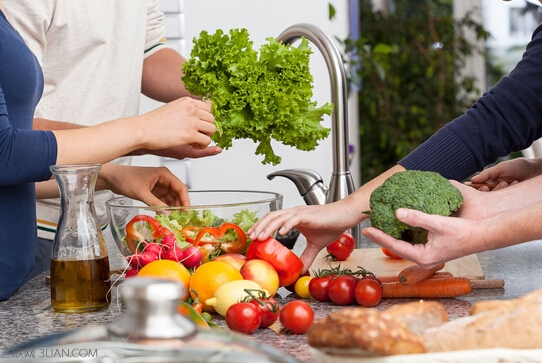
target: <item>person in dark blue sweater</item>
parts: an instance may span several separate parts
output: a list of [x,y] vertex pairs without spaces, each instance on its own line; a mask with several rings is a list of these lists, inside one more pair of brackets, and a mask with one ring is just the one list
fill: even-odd
[[[36,190],[35,182],[51,179],[50,166],[55,164],[106,163],[115,158],[143,148],[157,150],[191,144],[205,149],[210,143],[210,137],[216,130],[210,104],[189,98],[181,98],[147,114],[109,122],[96,126],[72,130],[44,131],[32,130],[34,111],[43,91],[43,75],[38,62],[11,24],[0,2],[0,225],[3,229],[0,238],[0,300],[8,299],[27,279],[35,265],[34,252],[37,238],[35,209],[36,197],[51,197],[51,190]],[[154,205],[177,204],[189,204],[186,186],[165,168],[140,169],[127,166],[104,164],[97,185]],[[171,190],[167,197],[156,196],[152,193],[155,186]],[[115,185],[120,178],[125,181]]]
[[[465,114],[450,122],[391,169],[365,184],[352,194],[340,201],[320,206],[302,206],[270,213],[255,224],[249,232],[250,239],[265,239],[277,230],[282,236],[295,226],[307,239],[307,246],[301,257],[307,269],[320,251],[334,241],[342,233],[368,218],[363,212],[369,210],[369,199],[373,190],[384,182],[390,175],[407,170],[435,171],[449,179],[463,181],[500,158],[527,148],[536,140],[542,137],[542,24],[535,31],[521,60],[509,75],[503,78],[477,101]],[[424,215],[413,211],[399,211],[409,225],[423,218],[423,226],[430,231],[430,242],[423,247],[396,240],[373,228],[364,228],[364,235],[395,253],[416,262],[428,266],[474,252],[542,238],[542,226],[535,231],[523,223],[511,228],[516,219],[499,220],[501,229],[489,240],[479,233],[468,236],[454,236],[473,227],[472,219],[487,219],[486,223],[490,224],[502,208],[498,198],[513,198],[508,195],[517,193],[518,202],[511,203],[509,213],[517,213],[516,206],[542,208],[541,192],[534,188],[530,193],[524,194],[517,188],[525,183],[519,183],[508,188],[490,193],[495,200],[494,208],[482,207],[481,201],[490,202],[490,196],[469,187],[461,186],[466,199],[458,214],[461,218],[448,218]],[[450,240],[463,239],[452,247],[442,248],[443,237],[431,242],[431,238],[444,235]],[[473,181],[482,182],[498,174],[488,172],[479,174]],[[517,232],[513,239],[509,232],[504,234],[505,227]],[[498,175],[507,175],[504,171]]]

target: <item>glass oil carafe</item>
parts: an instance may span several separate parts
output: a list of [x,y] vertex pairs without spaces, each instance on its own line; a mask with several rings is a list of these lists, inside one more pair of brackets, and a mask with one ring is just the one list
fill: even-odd
[[82,164],[80,165],[55,165],[50,168],[59,186],[61,201],[61,212],[56,234],[54,240],[51,261],[51,299],[53,308],[58,312],[73,313],[94,311],[107,308],[110,303],[110,270],[106,244],[97,221],[94,203],[94,188],[101,165],[97,164]]

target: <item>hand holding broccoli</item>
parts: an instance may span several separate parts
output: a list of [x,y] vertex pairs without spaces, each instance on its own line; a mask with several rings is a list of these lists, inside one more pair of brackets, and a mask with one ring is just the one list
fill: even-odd
[[388,178],[384,183],[373,191],[370,198],[371,218],[372,226],[395,238],[406,240],[412,243],[426,243],[427,231],[420,228],[413,228],[400,221],[396,217],[396,210],[400,208],[414,209],[429,214],[448,216],[459,208],[463,201],[463,196],[459,190],[451,184],[448,180],[437,173],[411,170],[397,173]]

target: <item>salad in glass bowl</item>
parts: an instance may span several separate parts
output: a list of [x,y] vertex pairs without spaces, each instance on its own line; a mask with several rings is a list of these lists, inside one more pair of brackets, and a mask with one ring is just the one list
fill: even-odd
[[123,255],[132,257],[137,256],[137,266],[146,264],[145,259],[153,260],[166,258],[185,262],[189,264],[184,252],[189,249],[201,251],[202,262],[227,253],[244,253],[251,242],[245,232],[260,218],[272,211],[282,209],[283,197],[280,193],[260,191],[232,190],[211,190],[207,191],[189,191],[191,206],[161,207],[152,207],[126,197],[117,197],[106,202],[110,229],[116,244]]

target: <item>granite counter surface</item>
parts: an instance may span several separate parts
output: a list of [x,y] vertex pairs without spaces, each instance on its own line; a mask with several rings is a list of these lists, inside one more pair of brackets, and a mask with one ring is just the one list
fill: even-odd
[[[117,290],[112,290],[113,302],[108,309],[98,312],[79,314],[65,314],[57,313],[51,308],[49,287],[45,283],[46,272],[30,281],[18,291],[9,300],[0,302],[0,362],[3,361],[1,351],[28,340],[58,332],[75,329],[86,326],[109,323],[123,313],[121,306],[117,302]],[[486,279],[500,278],[505,280],[505,287],[498,289],[480,289],[459,298],[440,300],[444,305],[451,319],[467,315],[472,303],[483,300],[515,298],[542,287],[542,265],[540,261],[542,254],[542,241],[532,242],[495,251],[480,253],[478,257]],[[311,358],[305,335],[292,335],[278,334],[270,329],[263,329],[247,337],[264,343],[279,349],[303,362],[310,362]],[[341,308],[335,305],[307,300],[311,305],[315,313],[315,319],[322,318],[331,312]],[[296,298],[296,294],[291,294],[282,288],[277,296],[280,305]],[[376,307],[382,309],[407,300],[401,299],[385,299]],[[213,319],[222,329],[227,329],[223,318],[214,314]],[[302,243],[296,247],[302,249]]]

